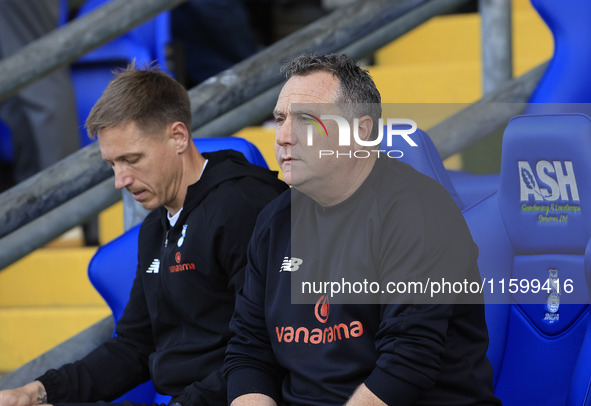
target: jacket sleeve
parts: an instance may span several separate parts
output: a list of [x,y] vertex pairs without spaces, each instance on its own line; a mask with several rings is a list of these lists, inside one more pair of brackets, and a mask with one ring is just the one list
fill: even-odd
[[48,403],[69,402],[92,402],[100,400],[113,400],[139,384],[149,379],[148,356],[153,350],[152,334],[141,282],[137,275],[131,291],[130,298],[122,317],[118,322],[116,330],[117,336],[109,339],[80,360],[49,371],[37,379],[43,383],[48,395]]
[[408,405],[413,405],[421,392],[433,385],[440,372],[441,366],[441,360],[445,347],[445,334],[452,311],[453,305],[386,305],[382,310],[384,320],[381,327],[376,336],[376,346],[379,352],[379,356],[374,369],[365,382],[366,386],[377,396],[387,404]]
[[269,396],[279,403],[280,395],[280,386],[282,381],[283,373],[274,356],[265,323],[265,297],[267,248],[269,244],[269,235],[264,224],[257,226],[249,246],[248,255],[248,265],[246,270],[244,288],[238,293],[234,315],[230,324],[230,330],[233,335],[227,347],[224,372],[228,380],[228,403],[232,402],[238,396],[249,393],[261,393]]
[[172,398],[172,402],[178,402],[185,406],[189,406],[193,405],[198,406],[216,406],[228,404],[226,400],[226,382],[221,369],[217,369],[199,382],[195,382],[184,389],[182,393]]
[[406,293],[387,293],[380,297],[381,321],[376,337],[376,345],[379,355],[375,368],[364,384],[387,404],[412,405],[423,391],[434,385],[441,373],[442,358],[447,351],[450,340],[448,334],[455,314],[458,310],[457,303],[466,300],[480,301],[480,296],[467,298],[456,295],[431,294],[427,288],[431,282],[480,280],[476,263],[477,250],[461,214],[449,197],[435,195],[431,201],[410,198],[402,200],[401,205],[384,217],[391,220],[382,228],[378,251],[381,285],[385,286],[388,282],[419,283],[425,287],[424,294],[407,289]]

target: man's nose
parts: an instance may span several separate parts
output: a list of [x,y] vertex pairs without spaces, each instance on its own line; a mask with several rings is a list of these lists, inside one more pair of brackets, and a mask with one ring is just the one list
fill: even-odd
[[130,185],[133,181],[133,177],[131,175],[128,170],[119,165],[114,165],[113,169],[115,173],[115,186],[117,189],[121,189],[125,188]]
[[283,124],[277,127],[276,132],[276,143],[281,146],[289,145],[292,144],[292,135],[291,122],[287,118]]

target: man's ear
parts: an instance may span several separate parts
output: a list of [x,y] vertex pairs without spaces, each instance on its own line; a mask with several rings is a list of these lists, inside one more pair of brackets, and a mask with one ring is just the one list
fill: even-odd
[[[365,115],[358,119],[358,135],[361,140],[365,141],[369,141],[371,137],[373,126],[373,121],[369,115]],[[363,149],[362,145],[356,145],[357,148]]]
[[177,149],[177,153],[181,153],[185,151],[188,147],[190,139],[189,132],[184,123],[180,122],[173,122],[169,127],[169,134],[170,138],[174,141],[176,149]]

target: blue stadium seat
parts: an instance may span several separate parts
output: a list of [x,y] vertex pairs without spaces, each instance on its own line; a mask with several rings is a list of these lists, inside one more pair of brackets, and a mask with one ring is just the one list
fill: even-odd
[[[401,136],[394,136],[391,140],[391,146],[386,145],[388,141],[385,136],[381,144],[381,150],[392,151],[392,156],[396,156],[393,152],[402,151],[401,161],[409,164],[419,171],[433,178],[443,185],[453,198],[461,209],[469,206],[498,189],[499,174],[485,175],[475,175],[464,171],[452,170],[446,170],[439,154],[428,134],[419,128],[413,133],[408,136],[418,145],[412,148]],[[393,127],[404,127],[398,124]],[[386,133],[386,125],[383,132]]]
[[[89,263],[88,274],[90,281],[109,306],[112,312],[116,324],[120,318],[128,301],[137,266],[137,243],[140,227],[138,224],[111,242],[99,248]],[[246,140],[236,137],[223,137],[219,138],[195,138],[194,141],[200,152],[210,152],[225,149],[232,149],[240,152],[252,163],[267,168],[267,164],[257,147]],[[167,403],[170,398],[156,393],[151,380],[123,396],[119,400],[128,400],[138,403]]]
[[[554,54],[546,71],[537,86],[530,99],[530,103],[591,103],[591,79],[588,72],[588,67],[591,63],[591,50],[588,43],[588,39],[591,34],[591,26],[588,22],[591,17],[591,3],[587,0],[570,0],[566,3],[557,2],[553,0],[531,0],[532,4],[552,32],[554,41]],[[528,106],[528,112],[541,112],[545,108],[544,104],[534,104]]]
[[448,170],[448,175],[458,194],[464,203],[464,207],[468,207],[473,204],[478,202],[498,190],[500,175],[498,174],[474,174],[461,170]]
[[[591,356],[589,356],[591,353],[591,322],[587,322],[587,328],[583,342],[572,377],[569,392],[568,390],[567,406],[591,406]],[[586,264],[587,273],[588,272],[591,264]]]
[[7,125],[0,120],[0,162],[5,163],[11,163],[13,160],[13,149],[12,144],[11,133],[10,129],[6,126]]
[[[400,161],[407,163],[420,172],[436,180],[445,187],[456,202],[460,209],[464,208],[464,203],[455,188],[436,148],[427,133],[418,128],[414,133],[408,135],[417,145],[416,147],[409,145],[402,137],[398,136],[392,137],[390,146],[386,145],[388,141],[385,136],[380,147],[387,153],[391,151],[391,156],[397,157],[401,155]],[[386,133],[386,126],[383,131]]]
[[[148,21],[85,55],[71,65],[71,70],[77,105],[80,141],[81,146],[86,146],[91,142],[84,129],[84,124],[90,110],[102,93],[113,76],[112,70],[126,66],[135,58],[137,66],[143,66],[155,61],[164,72],[171,73],[168,69],[166,51],[171,40],[170,19],[169,11],[165,11]],[[79,17],[84,15],[112,0],[86,0],[81,6],[77,15]]]
[[[489,358],[493,366],[495,392],[506,406],[522,405],[551,406],[579,406],[587,404],[580,401],[589,390],[591,349],[588,325],[590,317],[589,292],[591,253],[591,169],[591,119],[584,114],[519,115],[510,121],[504,133],[499,191],[465,210],[464,214],[475,241],[479,247],[479,268],[485,283],[486,314],[490,337]],[[539,290],[537,294],[524,294],[525,289]],[[535,280],[543,289],[537,289]]]

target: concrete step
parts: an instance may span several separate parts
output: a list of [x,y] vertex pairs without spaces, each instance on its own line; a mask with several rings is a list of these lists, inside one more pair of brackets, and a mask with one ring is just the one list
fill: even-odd
[[0,371],[8,372],[25,363],[110,314],[110,310],[89,282],[86,271],[88,263],[97,248],[77,247],[75,248],[46,248],[38,250],[0,272]]

